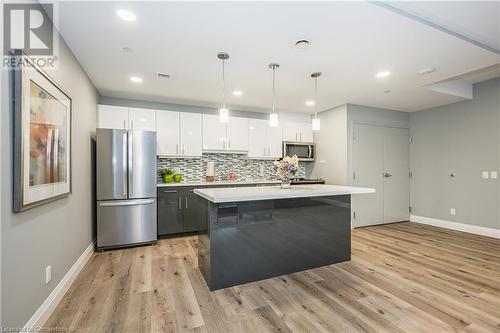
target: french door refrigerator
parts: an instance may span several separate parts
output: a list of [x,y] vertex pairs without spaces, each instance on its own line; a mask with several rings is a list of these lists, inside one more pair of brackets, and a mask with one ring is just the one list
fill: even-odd
[[157,239],[157,229],[156,172],[156,133],[148,131],[107,129],[96,129],[96,144],[97,230],[97,249],[101,250],[109,248],[123,247],[149,243],[154,243]]

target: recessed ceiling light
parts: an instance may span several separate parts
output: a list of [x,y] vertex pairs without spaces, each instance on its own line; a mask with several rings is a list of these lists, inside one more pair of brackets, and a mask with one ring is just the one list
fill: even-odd
[[144,80],[140,77],[136,76],[131,76],[130,79],[132,82],[137,83],[142,83],[143,81]]
[[391,75],[390,71],[381,71],[377,73],[376,76],[378,78],[385,78]]
[[433,67],[428,67],[430,68],[423,68],[418,71],[418,74],[423,75],[429,74],[435,71],[437,69]]
[[123,9],[119,9],[116,13],[122,20],[130,22],[136,21],[136,15],[132,12],[128,10]]
[[157,72],[157,75],[158,79],[168,79],[172,77],[168,74],[160,72]]
[[313,100],[309,100],[305,102],[305,105],[309,106],[313,106],[315,103],[315,101]]
[[233,95],[236,96],[242,96],[243,94],[243,92],[239,90],[235,90],[237,91],[233,91]]
[[134,52],[133,51],[133,49],[129,47],[124,47],[122,48],[123,52],[130,53]]
[[310,45],[310,41],[303,39],[301,40],[299,40],[294,44],[297,49],[305,49]]
[[391,93],[391,90],[384,90],[384,93],[389,94],[387,93]]

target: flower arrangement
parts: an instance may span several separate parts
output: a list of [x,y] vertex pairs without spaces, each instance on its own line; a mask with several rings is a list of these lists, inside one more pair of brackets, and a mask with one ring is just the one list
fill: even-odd
[[273,166],[275,172],[278,178],[281,179],[283,184],[288,183],[289,185],[289,180],[299,169],[299,161],[297,155],[293,155],[292,157],[286,156],[280,160],[274,161]]

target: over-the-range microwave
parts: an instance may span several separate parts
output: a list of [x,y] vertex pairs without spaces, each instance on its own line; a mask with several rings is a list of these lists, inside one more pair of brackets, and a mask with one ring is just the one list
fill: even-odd
[[297,155],[300,161],[314,161],[315,157],[315,147],[314,143],[299,142],[287,141],[283,141],[283,156],[290,156]]

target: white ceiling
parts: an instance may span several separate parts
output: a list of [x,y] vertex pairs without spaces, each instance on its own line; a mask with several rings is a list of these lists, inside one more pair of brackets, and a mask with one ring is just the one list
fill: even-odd
[[[103,2],[60,2],[59,7],[59,29],[62,35],[102,95],[163,102],[216,106],[221,98],[221,65],[216,55],[221,50],[231,55],[226,67],[229,105],[233,108],[267,112],[271,104],[271,72],[267,67],[270,62],[278,62],[281,66],[277,73],[277,105],[279,110],[312,113],[312,108],[304,105],[305,100],[312,98],[313,82],[309,76],[311,72],[320,71],[318,111],[346,103],[409,111],[419,110],[459,101],[458,97],[439,93],[425,89],[426,85],[482,69],[500,63],[500,55],[417,21],[367,2]],[[137,22],[123,22],[114,14],[119,7],[129,9],[137,15]],[[303,38],[311,40],[311,45],[306,51],[293,48],[294,42]],[[374,77],[379,70],[391,70],[392,76],[382,80]],[[436,67],[436,71],[428,75],[418,75],[417,71],[424,67]],[[144,77],[143,84],[134,84],[128,79],[131,74]],[[171,74],[170,80],[158,80],[155,73],[159,71]],[[473,10],[467,19],[474,22],[482,19]],[[242,90],[244,95],[240,97],[231,96],[230,92],[236,89]],[[131,47],[135,52],[127,53],[122,51],[122,47]]]

